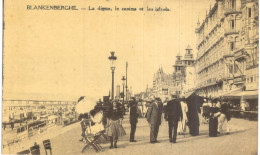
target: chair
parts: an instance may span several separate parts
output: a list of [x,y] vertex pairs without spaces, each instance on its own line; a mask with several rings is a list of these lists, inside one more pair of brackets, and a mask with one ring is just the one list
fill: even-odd
[[52,149],[50,139],[46,139],[48,140],[44,140],[43,143],[46,154],[47,155],[48,155],[47,150],[50,150],[50,154],[52,155]]
[[30,150],[26,150],[16,153],[18,155],[29,155],[30,154]]
[[37,145],[35,145],[31,147],[30,148],[31,154],[34,155],[40,155],[40,146],[36,144]]
[[104,133],[105,133],[105,130],[101,131],[95,134],[96,135],[92,134],[86,134],[85,138],[87,145],[82,149],[82,153],[88,148],[91,146],[95,149],[96,152],[101,151],[103,149],[99,143],[98,141],[101,136],[102,136],[106,137]]
[[[103,149],[99,143],[99,139],[102,135],[105,139],[106,138],[105,133],[104,135],[105,131],[104,126],[102,124],[102,120],[103,116],[102,112],[97,112],[99,113],[96,113],[92,121],[96,124],[93,126],[88,126],[88,127],[85,132],[85,137],[84,137],[87,144],[82,150],[82,154],[88,147],[92,146],[95,150],[97,152]],[[90,121],[92,120],[87,120]],[[90,124],[92,123],[87,123]]]

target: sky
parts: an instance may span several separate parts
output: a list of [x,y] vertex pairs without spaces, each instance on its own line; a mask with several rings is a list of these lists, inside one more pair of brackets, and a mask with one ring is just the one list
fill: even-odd
[[[145,90],[146,86],[152,87],[153,74],[157,71],[160,65],[166,73],[172,73],[176,55],[179,51],[183,56],[188,43],[193,49],[193,53],[196,53],[196,37],[195,30],[198,19],[203,20],[210,7],[214,5],[215,0],[135,0],[131,1],[125,0],[56,0],[49,1],[43,0],[13,0],[4,2],[4,20],[5,24],[4,35],[3,71],[4,75],[3,84],[3,99],[27,99],[40,97],[45,99],[66,100],[76,100],[81,96],[89,96],[99,98],[108,94],[111,87],[111,76],[110,63],[108,59],[111,51],[114,51],[117,57],[115,73],[115,85],[122,85],[121,77],[125,75],[125,63],[128,62],[128,86],[132,88],[133,93],[138,93]],[[26,10],[27,5],[76,5],[79,10],[62,11],[52,10]],[[144,8],[144,11],[98,11],[80,10],[83,7],[87,8],[89,6],[97,8],[98,6],[114,8],[115,5],[119,8],[125,7]],[[158,7],[167,7],[172,11],[164,12],[146,11],[147,5],[151,8]]]

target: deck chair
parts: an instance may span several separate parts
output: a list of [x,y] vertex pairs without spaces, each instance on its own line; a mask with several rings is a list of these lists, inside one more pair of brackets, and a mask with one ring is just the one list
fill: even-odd
[[[103,149],[99,143],[100,143],[100,138],[103,136],[106,140],[107,138],[105,134],[105,130],[103,125],[102,124],[102,120],[103,114],[104,113],[100,112],[96,114],[95,115],[92,120],[95,124],[94,126],[88,126],[88,127],[85,132],[85,136],[84,138],[86,142],[86,144],[84,148],[82,149],[82,153],[88,148],[91,146],[95,149],[96,152],[103,150]],[[90,119],[89,121],[91,121]],[[91,124],[90,122],[89,124]]]
[[30,154],[30,150],[26,150],[16,153],[18,155],[29,155]]
[[36,144],[37,145],[35,145],[31,147],[30,148],[31,154],[34,155],[40,155],[40,146]]
[[45,148],[46,155],[48,155],[47,150],[51,151],[50,152],[50,155],[52,155],[52,149],[50,139],[48,139],[46,140],[43,141],[44,150]]

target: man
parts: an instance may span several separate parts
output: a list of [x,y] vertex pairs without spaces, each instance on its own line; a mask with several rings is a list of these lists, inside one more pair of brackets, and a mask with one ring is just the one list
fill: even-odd
[[163,105],[160,99],[159,98],[155,98],[154,102],[151,103],[148,109],[147,114],[147,120],[150,126],[150,143],[160,143],[157,140],[158,133],[159,131],[159,127],[161,123],[161,119],[162,113]]
[[138,114],[137,110],[138,106],[137,107],[137,102],[136,102],[134,97],[132,97],[130,103],[130,121],[131,127],[130,138],[130,142],[136,142],[136,140],[134,140],[135,132],[136,131],[136,127],[138,120],[139,115]]
[[176,143],[177,133],[178,123],[179,119],[181,122],[183,118],[182,109],[179,101],[176,98],[178,97],[175,95],[173,95],[171,100],[167,102],[167,105],[165,113],[165,120],[168,121],[169,131],[169,141],[172,143]]

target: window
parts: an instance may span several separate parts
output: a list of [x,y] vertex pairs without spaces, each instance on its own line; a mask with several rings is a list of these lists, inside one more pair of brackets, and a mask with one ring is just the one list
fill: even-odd
[[233,71],[233,65],[229,65],[229,71],[232,75]]
[[233,24],[235,24],[234,20],[231,20],[231,29],[234,29],[235,25]]
[[233,51],[234,49],[234,42],[230,42],[230,50]]
[[251,15],[251,8],[248,8],[248,16],[250,19]]
[[237,73],[238,71],[238,65],[236,63],[234,66],[234,73]]
[[235,0],[231,0],[231,5],[232,9],[235,9]]
[[252,84],[253,81],[253,77],[250,77],[250,81]]

